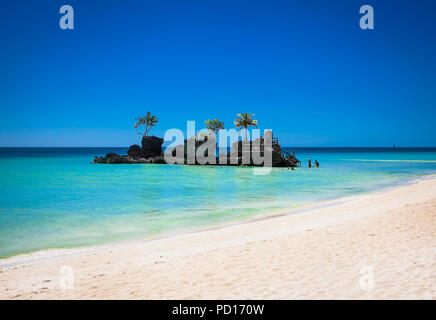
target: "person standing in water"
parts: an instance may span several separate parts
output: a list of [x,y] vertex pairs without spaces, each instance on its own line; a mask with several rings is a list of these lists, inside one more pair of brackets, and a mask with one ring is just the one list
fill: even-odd
[[315,162],[315,167],[319,168],[319,163],[316,159]]
[[311,160],[309,157],[308,162],[308,167],[311,168]]

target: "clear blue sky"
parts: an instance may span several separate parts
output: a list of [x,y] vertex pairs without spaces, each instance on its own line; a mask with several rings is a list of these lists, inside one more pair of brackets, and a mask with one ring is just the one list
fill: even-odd
[[[391,1],[367,0],[327,1],[255,1],[200,0],[196,1],[94,1],[23,1],[3,0],[0,5],[0,146],[127,146],[140,141],[133,127],[134,117],[149,110],[159,117],[159,125],[151,132],[161,136],[169,128],[186,128],[186,120],[195,120],[199,125],[209,118],[219,118],[232,128],[236,112],[255,112],[261,128],[272,128],[284,146],[391,146],[393,142],[400,146],[436,146],[436,80],[436,1]],[[360,18],[359,7],[364,4],[373,5],[375,13],[375,30],[361,30],[358,23]],[[64,4],[73,5],[75,12],[75,30],[59,29],[59,8]]]

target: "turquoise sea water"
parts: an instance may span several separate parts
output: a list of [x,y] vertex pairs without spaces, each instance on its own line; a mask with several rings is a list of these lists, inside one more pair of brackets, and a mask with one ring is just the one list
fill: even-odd
[[[292,148],[304,166],[293,171],[283,168],[273,168],[270,175],[253,175],[253,168],[243,167],[190,166],[170,165],[113,165],[91,164],[94,155],[103,155],[110,151],[125,153],[128,148],[0,148],[0,257],[50,248],[60,248],[98,244],[193,230],[250,217],[277,209],[293,207],[314,202],[362,193],[406,182],[428,174],[436,173],[436,149],[334,149]],[[321,163],[321,167],[317,169],[307,169],[306,161],[308,157]]]

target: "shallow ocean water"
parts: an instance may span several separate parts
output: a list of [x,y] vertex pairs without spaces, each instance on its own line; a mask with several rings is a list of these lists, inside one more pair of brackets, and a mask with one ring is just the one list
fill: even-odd
[[[358,194],[404,183],[426,175],[436,173],[436,149],[327,148],[290,148],[303,163],[303,167],[292,171],[285,168],[273,168],[269,175],[253,175],[253,168],[242,167],[162,165],[157,164],[141,165],[106,165],[90,163],[95,155],[103,155],[110,151],[125,153],[128,148],[0,148],[0,258],[48,248],[60,248],[99,244],[123,240],[190,231],[251,217],[279,209],[296,207],[314,202]],[[307,157],[320,162],[320,168],[307,168]]]

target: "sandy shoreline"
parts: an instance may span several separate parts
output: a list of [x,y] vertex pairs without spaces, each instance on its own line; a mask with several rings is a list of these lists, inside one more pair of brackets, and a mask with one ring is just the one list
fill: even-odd
[[378,299],[436,299],[436,176],[415,184],[348,199],[293,215],[287,215],[193,233],[148,241],[136,241],[95,247],[51,251],[52,257],[47,259],[46,252],[0,260],[0,299],[224,299]]

